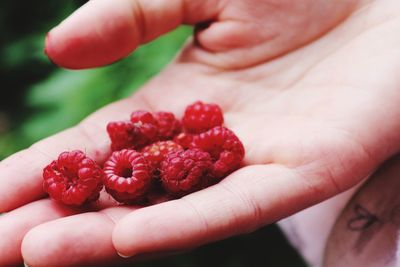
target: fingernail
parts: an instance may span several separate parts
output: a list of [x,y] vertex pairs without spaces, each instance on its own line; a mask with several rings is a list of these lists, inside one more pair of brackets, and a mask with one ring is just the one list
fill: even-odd
[[119,252],[116,253],[121,257],[126,259],[127,258],[133,257],[131,256],[124,255]]

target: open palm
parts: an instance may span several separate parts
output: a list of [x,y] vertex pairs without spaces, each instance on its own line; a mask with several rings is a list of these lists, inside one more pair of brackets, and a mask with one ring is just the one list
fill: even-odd
[[[130,261],[117,255],[161,254],[186,250],[208,242],[251,231],[280,219],[350,188],[363,179],[383,161],[398,151],[400,146],[400,76],[398,72],[400,65],[400,2],[392,0],[370,1],[299,1],[266,1],[254,7],[255,1],[159,1],[124,0],[117,3],[107,0],[92,1],[53,31],[47,40],[47,53],[58,64],[71,68],[92,67],[110,63],[128,54],[140,43],[147,42],[182,23],[196,24],[207,20],[197,28],[194,41],[190,41],[173,63],[132,97],[111,105],[94,114],[76,127],[42,141],[0,163],[0,211],[11,211],[0,219],[0,265],[17,264],[22,260],[21,252],[29,266],[53,266],[121,263]],[[226,125],[238,135],[246,147],[245,166],[218,184],[180,199],[142,208],[117,206],[106,194],[88,210],[68,208],[43,198],[41,169],[63,150],[81,149],[101,163],[109,153],[109,141],[105,131],[106,122],[125,118],[135,109],[170,110],[180,116],[185,106],[198,99],[220,104],[225,114]]]

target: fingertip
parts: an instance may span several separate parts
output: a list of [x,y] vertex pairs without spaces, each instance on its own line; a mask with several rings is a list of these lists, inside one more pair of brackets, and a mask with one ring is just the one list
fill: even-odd
[[[28,266],[40,266],[41,259],[45,259],[46,255],[43,255],[43,251],[48,251],[45,249],[43,249],[42,242],[38,242],[39,239],[40,241],[41,236],[40,227],[36,227],[32,229],[24,236],[24,237],[21,244],[21,251],[22,257],[24,261],[24,264]],[[39,228],[39,230],[36,229]]]
[[160,236],[164,231],[154,212],[154,206],[134,211],[122,218],[114,227],[112,235],[112,242],[114,247],[119,255],[124,258],[129,258],[141,254],[157,251],[163,251],[159,247]]
[[126,56],[130,53],[138,46],[139,40],[137,28],[131,18],[131,14],[126,2],[124,1],[118,4],[108,1],[90,1],[75,12],[47,34],[45,41],[45,53],[53,63],[59,66],[70,69],[82,69],[103,66],[114,62]]
[[50,62],[51,63],[56,66],[60,66],[53,60],[53,56],[51,41],[51,32],[48,32],[46,35],[44,45],[44,53],[48,58]]
[[132,242],[127,241],[129,239],[133,240],[134,236],[135,235],[131,233],[129,225],[131,224],[129,220],[125,220],[124,217],[121,221],[117,223],[113,231],[112,236],[112,241],[113,245],[116,250],[118,255],[123,258],[128,258],[132,257],[136,254],[132,245]]

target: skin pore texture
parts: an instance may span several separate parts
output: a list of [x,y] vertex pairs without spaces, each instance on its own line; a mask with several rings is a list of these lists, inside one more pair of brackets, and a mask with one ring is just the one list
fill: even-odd
[[[400,149],[400,93],[398,72],[400,63],[400,2],[396,0],[362,1],[305,0],[299,1],[248,1],[120,0],[95,0],[88,3],[51,31],[46,40],[46,53],[59,66],[75,69],[94,67],[109,64],[126,56],[141,44],[148,42],[182,24],[207,24],[209,27],[198,27],[194,37],[170,65],[131,97],[110,105],[91,115],[77,126],[42,141],[0,162],[0,212],[10,212],[0,217],[0,266],[16,265],[24,261],[30,266],[83,266],[130,262],[138,258],[122,259],[117,253],[127,256],[175,252],[190,249],[206,243],[255,230],[340,193],[354,186]],[[72,209],[59,206],[44,197],[41,185],[41,169],[62,151],[80,149],[99,162],[103,162],[109,154],[109,142],[105,129],[106,122],[123,119],[135,109],[170,110],[180,117],[186,105],[199,99],[220,104],[225,114],[226,123],[242,140],[246,149],[245,166],[214,186],[179,199],[144,208],[119,206],[105,195],[91,207]]]

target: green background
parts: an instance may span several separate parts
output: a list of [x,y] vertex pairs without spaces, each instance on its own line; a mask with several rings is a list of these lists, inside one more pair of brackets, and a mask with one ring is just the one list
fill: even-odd
[[[191,27],[182,27],[137,50],[133,55],[113,65],[92,70],[72,71],[61,69],[51,63],[43,53],[43,44],[45,33],[86,1],[58,1],[42,0],[39,5],[36,1],[26,1],[22,4],[17,1],[0,1],[0,81],[2,87],[0,91],[0,160],[17,151],[22,149],[43,138],[74,125],[95,110],[109,103],[129,95],[168,63],[192,31]],[[205,246],[185,254],[134,265],[150,267],[163,266],[277,266],[282,267],[305,266],[294,250],[289,246],[276,226],[272,225],[263,228],[254,233],[233,238]]]

